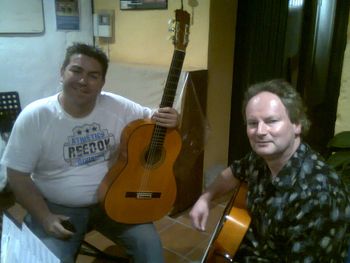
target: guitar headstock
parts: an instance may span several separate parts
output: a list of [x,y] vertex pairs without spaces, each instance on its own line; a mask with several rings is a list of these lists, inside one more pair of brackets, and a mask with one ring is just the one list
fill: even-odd
[[176,9],[178,10],[175,10],[175,19],[173,22],[173,28],[170,30],[174,32],[174,34],[172,38],[175,49],[185,51],[186,48],[189,41],[189,33],[190,21],[190,17],[189,13],[184,10],[180,9]]

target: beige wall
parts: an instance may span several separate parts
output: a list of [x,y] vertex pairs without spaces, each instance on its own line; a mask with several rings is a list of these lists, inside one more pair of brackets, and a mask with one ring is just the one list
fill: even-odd
[[[172,35],[168,30],[168,23],[169,19],[174,18],[174,11],[181,8],[181,1],[177,0],[168,0],[168,10],[120,10],[120,5],[119,0],[94,0],[94,7],[95,11],[102,10],[114,10],[115,14],[115,41],[108,46],[104,41],[97,41],[110,56],[110,60],[114,62],[121,62],[142,64],[161,65],[168,66],[171,60],[174,48],[172,42],[168,38]],[[208,39],[209,23],[209,8],[210,0],[185,1],[184,1],[184,9],[190,13],[192,18],[190,30],[189,43],[186,50],[186,55],[184,63],[184,68],[207,68]],[[194,8],[187,4],[193,2],[198,3]]]
[[211,1],[210,12],[209,46],[208,55],[208,71],[209,69],[208,84],[209,88],[208,91],[207,110],[208,118],[211,129],[205,151],[205,170],[216,171],[215,166],[226,166],[228,153],[230,120],[232,80],[233,68],[234,49],[236,18],[237,1],[223,0]]
[[337,117],[335,128],[335,133],[338,133],[342,131],[350,131],[350,25],[350,19],[349,22],[347,36],[347,42],[346,49],[344,54],[344,58],[342,75],[341,82],[340,95],[338,100],[338,104]]

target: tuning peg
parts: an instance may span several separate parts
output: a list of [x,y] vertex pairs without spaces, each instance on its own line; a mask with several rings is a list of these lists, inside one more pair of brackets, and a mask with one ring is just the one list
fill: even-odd
[[168,25],[170,26],[175,23],[175,19],[172,18],[168,20]]
[[175,20],[173,19],[169,19],[168,24],[168,31],[170,32],[174,32],[175,30]]

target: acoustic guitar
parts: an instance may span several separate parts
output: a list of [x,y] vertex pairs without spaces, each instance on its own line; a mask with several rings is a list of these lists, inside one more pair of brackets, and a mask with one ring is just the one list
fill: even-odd
[[225,209],[222,216],[215,229],[211,239],[202,259],[201,263],[216,263],[233,262],[233,259],[249,227],[251,220],[247,210],[245,208],[247,188],[246,183],[241,183],[239,187],[235,192]]
[[[109,217],[117,222],[134,224],[154,221],[159,219],[166,215],[171,209],[175,201],[177,191],[175,178],[173,172],[173,166],[181,149],[182,139],[177,129],[169,129],[159,126],[149,119],[142,119],[131,122],[122,131],[119,155],[117,160],[107,173],[100,186],[98,192],[100,202]],[[179,8],[175,13],[173,44],[175,47],[161,102],[159,107],[172,107],[175,96],[188,42],[190,15],[185,11]]]

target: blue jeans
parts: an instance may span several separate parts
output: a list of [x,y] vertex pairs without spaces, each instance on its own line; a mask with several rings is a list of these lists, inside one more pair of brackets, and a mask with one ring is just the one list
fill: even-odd
[[26,215],[24,221],[27,225],[63,263],[74,263],[84,236],[90,226],[113,241],[125,247],[127,254],[132,257],[134,263],[162,263],[164,262],[162,245],[157,231],[152,223],[142,224],[126,224],[118,223],[110,219],[99,206],[86,207],[82,208],[74,208],[66,207],[48,202],[49,210],[56,214],[62,214],[68,216],[76,228],[76,232],[73,237],[68,240],[61,240],[46,234],[42,226],[35,221],[29,214]]

